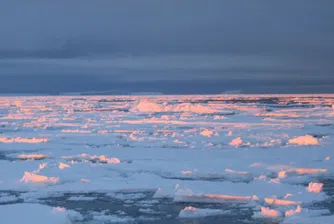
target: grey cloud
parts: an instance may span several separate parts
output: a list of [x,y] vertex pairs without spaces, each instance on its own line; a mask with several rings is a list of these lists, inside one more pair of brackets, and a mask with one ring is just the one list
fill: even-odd
[[[172,0],[166,1],[144,0],[139,1],[127,0],[57,0],[36,0],[24,1],[0,0],[0,76],[3,82],[0,92],[6,87],[6,91],[10,91],[10,83],[25,76],[33,78],[47,76],[57,80],[74,79],[81,75],[109,83],[113,80],[126,82],[164,80],[214,80],[225,81],[237,79],[245,80],[287,80],[297,80],[302,78],[332,85],[334,68],[334,1],[330,0],[313,1],[309,0],[280,1],[262,0],[247,1],[235,0]],[[108,88],[97,83],[94,88]],[[34,84],[30,83],[30,90],[34,90]],[[87,86],[82,84],[83,91]]]
[[28,2],[20,2],[5,0],[1,0],[0,15],[1,38],[0,47],[4,55],[26,54],[47,56],[47,54],[62,57],[95,54],[111,54],[119,52],[180,52],[212,51],[259,52],[283,52],[290,49],[291,53],[302,53],[306,51],[328,51],[333,50],[334,44],[332,40],[334,23],[333,15],[334,1],[321,0],[316,2],[308,0],[282,1],[231,1],[213,0],[203,1],[199,0],[191,1],[187,0],[181,1],[172,0],[164,1],[144,0],[140,1],[124,0],[100,0],[96,1],[86,0],[59,1],[43,0],[32,0]]

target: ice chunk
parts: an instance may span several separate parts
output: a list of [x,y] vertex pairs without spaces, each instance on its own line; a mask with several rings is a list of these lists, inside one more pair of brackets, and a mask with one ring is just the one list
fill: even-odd
[[214,134],[214,132],[208,129],[206,129],[200,133],[202,135],[208,137],[212,137]]
[[290,200],[286,200],[273,198],[266,198],[264,199],[267,204],[272,205],[284,206],[295,205],[301,204],[301,202],[294,201]]
[[32,173],[28,172],[24,172],[24,175],[20,181],[23,182],[43,183],[47,183],[54,184],[58,183],[60,179],[57,177],[50,177],[39,175]]
[[1,196],[0,194],[0,203],[6,203],[13,202],[19,200],[15,195]]
[[120,162],[121,161],[117,158],[109,158],[103,155],[99,156],[101,157],[98,157],[101,162],[105,162],[109,164],[119,164]]
[[56,207],[52,210],[54,210],[54,212],[64,212],[67,210],[65,208],[61,207]]
[[48,142],[48,139],[46,138],[26,138],[18,137],[12,138],[0,137],[0,142],[5,143],[33,143],[31,144],[36,143],[43,143]]
[[184,175],[191,175],[193,172],[189,170],[185,170],[180,172]]
[[139,212],[146,214],[161,214],[161,212],[155,211],[149,208],[141,208],[140,207]]
[[215,194],[211,194],[197,195],[186,193],[187,192],[183,193],[181,190],[181,192],[177,192],[174,197],[174,201],[179,202],[189,202],[208,203],[220,203],[228,201],[244,202],[248,202],[253,199],[252,198],[251,196],[243,196],[233,195]]
[[69,168],[71,167],[67,164],[60,162],[59,165],[59,169],[62,169]]
[[164,111],[163,106],[158,104],[157,103],[146,100],[141,100],[139,103],[132,108],[131,109],[132,112],[160,112]]
[[286,176],[286,171],[281,171],[278,173],[278,177],[282,179],[285,178],[286,178],[287,174]]
[[62,207],[55,207],[53,210],[54,213],[58,213],[62,214],[61,213],[65,214],[67,218],[68,218],[71,223],[77,221],[81,221],[83,220],[83,216],[80,213],[73,210],[68,210]]
[[233,139],[230,143],[230,145],[237,147],[241,146],[243,143],[243,139],[242,141],[241,137],[240,137]]
[[39,164],[39,168],[32,173],[38,173],[42,170],[48,166],[48,163],[41,163],[43,164]]
[[277,218],[281,216],[281,213],[279,211],[265,207],[262,206],[261,208],[261,212],[255,213],[253,217],[256,218]]
[[225,169],[225,172],[231,174],[244,175],[248,175],[249,173],[245,171],[237,171],[229,169]]
[[63,156],[64,159],[71,161],[81,161],[88,160],[86,161],[96,162],[112,164],[119,164],[120,162],[121,161],[117,158],[110,158],[103,155],[98,156],[94,155],[91,155],[83,153],[83,154],[78,155],[74,156]]
[[319,143],[318,139],[310,135],[304,135],[306,136],[301,136],[294,138],[290,139],[288,142],[289,144],[302,145],[319,145]]
[[135,219],[131,217],[127,216],[121,216],[111,215],[97,214],[99,215],[94,215],[93,218],[95,220],[100,222],[98,223],[135,223]]
[[142,193],[126,193],[128,194],[122,193],[109,193],[105,195],[119,200],[132,200],[141,199],[146,197],[146,195]]
[[288,193],[284,196],[284,199],[286,199],[294,195],[291,195],[293,194]]
[[283,224],[332,224],[334,219],[334,216],[330,216],[331,212],[329,210],[325,209],[320,210],[306,209],[302,209],[301,207],[297,207],[297,209],[293,211],[294,210],[289,210],[284,220],[283,219]]
[[287,210],[285,213],[285,216],[287,217],[297,214],[295,213],[300,213],[302,210],[301,206],[299,204],[296,209]]
[[295,169],[289,170],[289,172],[296,172],[298,174],[310,174],[325,173],[329,170],[325,169],[321,169],[313,168],[297,168]]
[[88,179],[82,178],[81,177],[80,182],[87,183],[91,181]]
[[203,114],[207,114],[214,113],[218,112],[218,111],[211,108],[206,107],[199,104],[185,103],[180,104],[175,106],[172,105],[166,108],[168,111],[183,112],[189,112]]
[[63,128],[62,133],[80,133],[85,134],[93,132],[89,130],[85,130],[75,129],[76,130],[68,129],[64,129]]
[[79,196],[72,196],[69,198],[67,199],[70,201],[91,201],[97,199],[96,197],[89,197],[81,195]]
[[251,200],[251,197],[249,196],[241,196],[231,195],[215,194],[205,194],[204,197],[212,199],[216,199],[231,200],[235,200],[240,201],[238,200],[242,201],[244,200],[248,201],[246,200]]
[[130,110],[132,112],[157,113],[155,112],[189,112],[203,114],[216,113],[217,111],[213,109],[206,107],[203,106],[199,104],[183,103],[182,103],[178,105],[169,105],[159,104],[155,102],[147,100],[141,100],[138,104],[133,106]]
[[47,155],[41,154],[22,154],[18,156],[19,159],[26,160],[30,159],[39,160],[47,158]]
[[201,209],[190,206],[189,206],[187,207],[186,207],[182,210],[180,212],[178,217],[181,218],[201,218],[211,216],[217,216],[225,214],[227,212],[219,209]]
[[308,192],[319,193],[321,192],[323,187],[323,183],[319,183],[311,182],[310,184],[309,182],[308,189],[307,187]]
[[284,171],[280,171],[278,174],[278,177],[281,179],[285,178],[289,175],[297,175],[295,174],[301,175],[305,175],[309,174],[310,175],[314,175],[318,174],[325,173],[329,170],[326,169],[318,168],[291,168]]

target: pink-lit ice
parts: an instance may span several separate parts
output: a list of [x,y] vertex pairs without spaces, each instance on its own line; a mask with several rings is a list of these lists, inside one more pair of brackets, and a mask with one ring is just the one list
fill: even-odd
[[36,183],[46,183],[55,184],[59,182],[61,180],[57,177],[49,177],[32,173],[28,172],[25,172],[23,177],[22,177],[20,181],[22,182],[29,183],[29,182]]
[[[331,180],[334,173],[333,128],[333,109],[329,106],[334,104],[334,96],[294,95],[279,96],[257,95],[213,95],[211,96],[110,96],[4,97],[0,98],[0,168],[7,172],[0,172],[0,191],[26,192],[30,198],[24,197],[22,192],[17,195],[1,195],[0,200],[10,203],[21,200],[38,202],[38,196],[59,193],[102,192],[115,200],[126,201],[144,200],[159,203],[160,198],[167,198],[174,203],[182,202],[187,207],[180,211],[179,217],[199,218],[214,215],[220,216],[228,215],[227,211],[217,210],[205,210],[206,206],[228,203],[234,205],[237,210],[246,205],[254,211],[255,218],[278,219],[288,223],[303,223],[295,220],[304,220],[326,221],[323,213],[316,216],[309,216],[315,209],[311,207],[314,202],[320,203],[328,198],[325,179]],[[134,220],[134,218],[120,215],[102,214],[95,214],[96,221]],[[73,196],[69,202],[95,200],[93,196]],[[147,215],[152,211],[161,212],[155,209],[148,210],[150,203],[141,203],[148,207],[142,208],[141,213]],[[69,210],[48,208],[52,212],[69,214]],[[144,192],[149,192],[155,199],[147,199]]]

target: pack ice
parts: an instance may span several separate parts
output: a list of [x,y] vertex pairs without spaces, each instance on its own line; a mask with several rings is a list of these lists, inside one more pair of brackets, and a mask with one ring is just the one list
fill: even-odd
[[[216,95],[160,96],[60,96],[0,97],[0,223],[51,223],[95,223],[111,223],[115,222],[132,223],[159,223],[167,220],[170,224],[189,219],[218,220],[228,217],[242,223],[278,222],[287,223],[333,223],[334,153],[334,95]],[[102,201],[119,202],[125,210],[97,210],[90,206]],[[175,210],[165,210],[157,204],[168,203]],[[74,203],[88,203],[85,208],[77,209]],[[129,214],[126,209],[132,206],[137,212]],[[61,208],[55,204],[62,200]]]

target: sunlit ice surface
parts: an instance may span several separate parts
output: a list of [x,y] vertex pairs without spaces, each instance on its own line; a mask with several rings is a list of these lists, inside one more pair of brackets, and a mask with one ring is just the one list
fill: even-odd
[[78,96],[0,97],[0,223],[7,218],[14,223],[48,223],[51,219],[55,223],[250,223],[334,223],[334,143],[334,95],[216,95],[160,96]]

